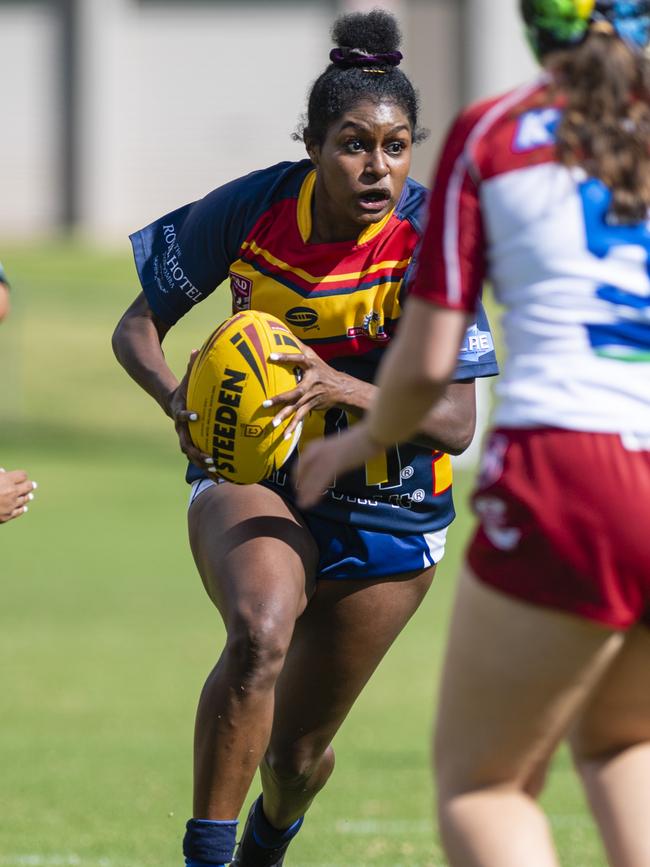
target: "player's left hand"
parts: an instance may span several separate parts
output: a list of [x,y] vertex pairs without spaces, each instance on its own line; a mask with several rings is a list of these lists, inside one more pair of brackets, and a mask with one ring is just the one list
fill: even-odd
[[311,442],[301,454],[294,472],[293,480],[297,490],[297,501],[300,508],[312,507],[339,475],[364,464],[368,460],[381,452],[383,448],[373,441],[367,432],[365,423],[362,421],[338,435],[334,435]]
[[189,422],[198,420],[199,416],[197,412],[187,408],[187,391],[190,373],[200,350],[192,350],[186,371],[178,386],[169,397],[167,410],[174,423],[179,442],[180,449],[195,466],[216,476],[213,458],[200,451],[193,443],[189,430]]
[[288,354],[274,353],[269,356],[270,363],[287,364],[300,368],[302,375],[300,382],[294,389],[280,394],[265,402],[265,407],[282,407],[273,420],[273,425],[277,428],[286,418],[293,416],[285,432],[285,438],[289,438],[299,423],[313,410],[326,410],[340,403],[343,398],[343,384],[347,377],[334,369],[325,362],[308,346],[302,344],[302,354]]

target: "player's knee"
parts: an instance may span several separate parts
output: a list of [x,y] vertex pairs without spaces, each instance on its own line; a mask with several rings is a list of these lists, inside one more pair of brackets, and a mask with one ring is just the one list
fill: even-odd
[[332,746],[328,746],[324,751],[316,746],[313,750],[302,745],[300,749],[276,750],[270,748],[264,759],[265,771],[271,777],[278,788],[293,791],[305,788],[317,777],[321,786],[334,770],[335,756]]
[[285,619],[267,615],[252,614],[247,616],[242,615],[235,617],[228,627],[228,634],[225,651],[228,666],[243,687],[250,689],[268,689],[273,687],[282,668],[291,639],[292,625],[287,623]]
[[545,786],[549,768],[549,760],[544,760],[535,764],[525,777],[521,788],[524,793],[533,799],[537,800],[543,791]]
[[517,768],[513,763],[500,760],[493,754],[473,753],[466,745],[438,743],[434,747],[434,773],[438,794],[438,803],[444,808],[446,804],[450,809],[457,798],[493,788],[504,788],[526,790],[526,780],[522,769]]

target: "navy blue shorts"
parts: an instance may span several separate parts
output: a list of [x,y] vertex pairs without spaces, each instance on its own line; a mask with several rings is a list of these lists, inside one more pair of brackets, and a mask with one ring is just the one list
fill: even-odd
[[[371,531],[302,513],[303,517],[319,549],[318,578],[334,580],[365,580],[381,578],[426,569],[440,562],[444,553],[447,528],[426,533],[392,535],[386,532]],[[216,484],[215,480],[203,478],[191,484],[190,505],[203,491]]]

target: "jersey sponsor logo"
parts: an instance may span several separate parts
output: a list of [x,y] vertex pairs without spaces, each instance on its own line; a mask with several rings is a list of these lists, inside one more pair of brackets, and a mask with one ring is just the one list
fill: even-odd
[[520,117],[516,130],[512,149],[516,152],[523,152],[546,146],[552,146],[556,140],[556,132],[561,116],[560,110],[553,107],[529,111]]
[[252,280],[235,273],[231,271],[229,274],[231,291],[234,309],[238,311],[246,310],[250,309],[253,284]]
[[182,264],[182,253],[180,245],[177,241],[176,230],[174,224],[164,224],[162,228],[164,240],[168,248],[162,256],[157,256],[154,263],[154,273],[160,290],[166,294],[173,288],[179,289],[192,301],[196,303],[202,299],[202,294],[188,278]]
[[319,319],[319,315],[314,309],[307,307],[294,307],[287,311],[285,315],[285,319],[290,326],[303,328],[305,330],[309,330],[316,327]]
[[463,343],[461,347],[459,356],[461,360],[468,361],[477,361],[483,356],[494,351],[494,344],[492,336],[489,331],[483,331],[479,329],[477,324],[474,325],[467,329]]

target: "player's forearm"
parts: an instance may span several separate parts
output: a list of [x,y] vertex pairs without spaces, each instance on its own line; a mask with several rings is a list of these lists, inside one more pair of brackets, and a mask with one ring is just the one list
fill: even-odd
[[[475,409],[473,384],[462,384],[448,387],[439,401],[427,413],[420,423],[415,434],[409,440],[430,449],[443,451],[455,455],[462,453],[469,445],[473,437],[475,425]],[[349,413],[360,417],[366,414],[376,397],[378,390],[376,385],[367,383],[342,374],[347,381],[342,383],[343,399],[337,405]],[[460,393],[465,389],[471,392],[469,399],[460,398]],[[400,416],[402,401],[396,404],[396,414]]]
[[150,395],[157,401],[166,414],[170,415],[169,402],[170,397],[180,383],[166,363],[162,349],[159,334],[153,321],[149,317],[125,314],[114,332],[112,343],[114,352],[118,360],[130,376]]

